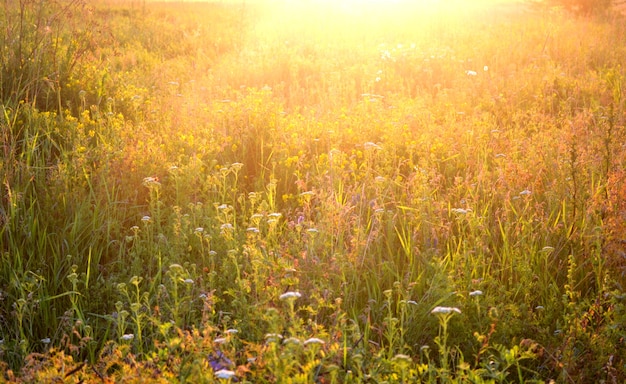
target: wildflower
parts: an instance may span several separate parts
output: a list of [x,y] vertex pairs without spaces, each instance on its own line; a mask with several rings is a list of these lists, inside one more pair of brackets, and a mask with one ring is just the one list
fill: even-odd
[[413,300],[409,300],[405,302],[408,304],[417,305],[419,304],[415,301]]
[[231,163],[231,168],[237,171],[241,170],[244,165],[243,163],[236,162],[232,164]]
[[227,334],[237,334],[239,331],[236,329],[229,329],[224,332]]
[[363,144],[364,148],[364,149],[369,150],[380,150],[383,148],[377,144],[376,144],[372,142],[367,142]]
[[235,378],[235,372],[231,370],[222,369],[215,372],[215,376],[219,379],[231,379]]
[[151,186],[160,186],[159,178],[157,177],[147,177],[143,179],[143,185],[148,187]]
[[530,190],[526,189],[522,191],[518,194],[522,196],[526,195],[530,195],[532,192]]
[[474,290],[469,293],[469,296],[479,296],[483,295],[483,292],[480,290]]
[[392,361],[399,363],[411,363],[412,361],[411,357],[405,354],[396,354],[392,359]]
[[51,340],[51,339],[47,337],[48,338],[44,338],[40,340],[43,344],[50,344]]
[[223,370],[228,368],[228,367],[233,365],[232,361],[225,356],[222,352],[218,350],[215,354],[210,354],[208,357],[209,363],[211,367],[214,371],[218,371]]
[[489,68],[488,67],[486,64],[483,68],[484,71],[487,72]]
[[134,339],[134,334],[125,334],[120,338],[125,341],[129,341]]
[[315,195],[315,192],[311,191],[307,191],[300,193],[301,198],[302,197],[311,196]]
[[452,208],[451,211],[451,212],[459,214],[464,214],[462,215],[469,213],[467,212],[471,212],[471,209],[456,208]]
[[171,81],[167,83],[170,85],[175,86],[179,86],[179,83],[175,81]]
[[279,218],[283,215],[280,213],[275,212],[273,213],[268,214],[268,217],[277,218]]
[[499,153],[495,155],[495,158],[502,158],[506,157],[506,155],[502,153]]
[[228,205],[226,204],[222,204],[218,206],[217,207],[218,210],[223,210],[228,208]]
[[214,343],[219,344],[223,344],[227,342],[227,339],[223,337],[219,337],[221,338],[217,338],[213,340]]
[[196,233],[200,233],[204,232],[204,228],[200,227],[197,227],[194,232]]
[[139,230],[139,227],[135,225],[130,228],[130,229],[135,232]]
[[217,254],[217,252],[213,250],[212,250],[210,251],[209,252],[209,256],[216,256]]
[[283,339],[283,344],[286,345],[290,344],[295,345],[300,345],[301,343],[301,342],[298,338],[294,337],[290,337],[284,340]]
[[174,172],[178,170],[179,169],[176,165],[172,165],[169,169],[170,172]]
[[279,299],[283,301],[287,300],[296,299],[301,297],[301,294],[298,292],[293,291],[289,291],[285,293],[284,293],[279,296]]
[[385,182],[385,178],[382,176],[378,176],[375,178],[375,182],[379,183],[383,183]]
[[283,336],[279,334],[275,333],[269,333],[265,335],[265,338],[266,342],[277,342],[282,339],[283,339]]
[[268,218],[267,223],[271,225],[272,224],[276,224],[278,221],[275,219],[269,219]]
[[233,228],[233,225],[229,223],[224,223],[226,224],[222,224],[220,228],[223,230],[229,229],[230,230],[234,229]]
[[544,246],[541,251],[545,252],[549,252],[554,251],[554,247],[548,246]]
[[207,299],[209,297],[204,293],[203,293],[198,296],[198,297],[203,300]]
[[449,314],[455,312],[460,314],[461,312],[462,311],[458,308],[454,307],[447,307],[437,306],[430,312],[433,314]]
[[535,307],[535,310],[543,310],[544,308],[544,306],[539,305]]
[[309,228],[308,230],[307,228],[307,232],[313,234],[319,233],[319,230],[315,228]]
[[245,231],[252,233],[258,233],[260,232],[258,228],[254,227],[250,227]]
[[192,285],[190,284],[194,284],[194,280],[190,278],[188,278],[184,280],[184,283]]
[[142,222],[147,223],[151,221],[151,217],[147,215],[145,216],[143,216],[141,220]]
[[477,72],[472,70],[467,70],[466,73],[468,76],[476,76],[477,74]]
[[326,342],[318,338],[313,337],[308,339],[303,342],[304,345],[317,344],[322,345],[326,344],[324,343]]

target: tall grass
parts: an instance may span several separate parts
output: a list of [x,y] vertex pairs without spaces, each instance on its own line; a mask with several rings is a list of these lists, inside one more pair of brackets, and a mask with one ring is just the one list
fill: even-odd
[[62,380],[225,381],[232,376],[243,382],[432,382],[621,381],[624,377],[624,149],[623,51],[614,43],[625,40],[621,18],[575,19],[557,11],[537,12],[514,7],[474,8],[470,11],[366,6],[358,10],[323,6],[301,9],[244,5],[147,3],[145,9],[132,3],[39,2],[26,0],[4,5],[2,67],[0,250],[0,357],[4,380],[29,382]]

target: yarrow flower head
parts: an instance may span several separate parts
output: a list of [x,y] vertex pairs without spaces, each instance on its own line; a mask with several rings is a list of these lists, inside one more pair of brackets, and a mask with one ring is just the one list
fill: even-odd
[[294,300],[301,297],[301,294],[298,292],[293,291],[289,291],[289,292],[284,293],[279,296],[279,299],[283,301],[290,300]]
[[129,341],[134,339],[134,334],[125,334],[120,338],[125,341]]
[[283,339],[283,336],[279,334],[275,333],[269,333],[265,335],[265,338],[266,342],[270,343],[273,342],[277,342],[282,339]]
[[479,296],[483,295],[483,292],[480,290],[474,290],[469,293],[469,296]]
[[442,314],[461,313],[460,309],[456,307],[450,307],[436,306],[431,312],[431,314]]
[[227,380],[235,378],[235,372],[231,370],[222,369],[215,372],[215,374],[216,378],[221,379],[225,379]]
[[313,337],[308,339],[303,342],[304,345],[316,344],[323,345],[325,344],[325,341],[321,339]]

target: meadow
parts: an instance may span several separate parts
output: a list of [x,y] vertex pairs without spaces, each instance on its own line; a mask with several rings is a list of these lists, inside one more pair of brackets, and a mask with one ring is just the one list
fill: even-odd
[[458,6],[369,2],[357,7],[329,2],[220,3],[53,0],[22,0],[0,4],[0,100],[0,382],[385,383],[545,383],[623,382],[626,378],[626,163],[625,100],[626,24],[618,14],[575,15],[564,9],[516,4]]

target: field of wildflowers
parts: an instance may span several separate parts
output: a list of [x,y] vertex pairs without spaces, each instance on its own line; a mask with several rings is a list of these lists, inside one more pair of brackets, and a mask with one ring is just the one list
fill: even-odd
[[0,4],[0,98],[0,382],[391,383],[623,382],[626,378],[626,97],[626,22],[612,13],[574,16],[563,9],[505,4],[464,8],[370,2],[354,8],[333,3],[218,3],[56,0],[19,0]]

